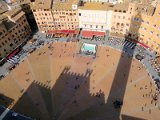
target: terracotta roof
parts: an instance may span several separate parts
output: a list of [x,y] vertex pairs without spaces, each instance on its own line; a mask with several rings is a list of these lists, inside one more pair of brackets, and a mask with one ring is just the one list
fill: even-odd
[[21,12],[21,8],[15,8],[17,9],[13,9],[9,11],[8,11],[5,13],[3,14],[11,17],[13,17],[20,13]]
[[32,2],[31,7],[33,9],[51,9],[52,7],[52,1],[54,0],[35,0],[35,2]]
[[7,11],[8,9],[7,4],[3,1],[1,0],[0,3],[0,14],[1,14]]
[[79,1],[80,0],[65,0],[67,1],[64,0],[64,2],[62,2],[59,0],[54,0],[53,4],[52,9],[57,10],[72,10],[72,5],[78,5]]
[[115,9],[123,11],[124,10],[128,10],[128,5],[130,4],[126,3],[120,4],[115,4],[115,5],[111,3],[105,3],[101,2],[103,3],[97,2],[88,2],[84,3],[81,7],[80,5],[79,9],[92,10],[117,10]]

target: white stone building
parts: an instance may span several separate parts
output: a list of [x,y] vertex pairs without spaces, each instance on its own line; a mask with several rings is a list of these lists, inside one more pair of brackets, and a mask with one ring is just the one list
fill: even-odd
[[[95,8],[97,7],[94,7],[93,3],[86,3],[89,4],[92,6],[93,4],[93,7],[88,7],[88,5],[86,10],[85,7],[82,7],[78,9],[79,19],[79,28],[82,28],[83,30],[98,31],[104,31],[109,30],[110,32],[111,28],[111,23],[112,15],[113,11],[108,9],[107,11],[105,7],[104,8],[105,8],[103,11],[103,8],[98,9]],[[88,8],[93,8],[91,9]]]

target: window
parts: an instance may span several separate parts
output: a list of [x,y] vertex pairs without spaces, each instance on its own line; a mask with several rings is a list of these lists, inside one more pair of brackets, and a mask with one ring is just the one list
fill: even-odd
[[11,43],[10,46],[11,47],[14,45]]
[[96,25],[96,28],[98,28],[98,25]]
[[103,29],[103,26],[101,26],[101,29]]
[[90,28],[92,28],[92,25],[90,25]]
[[81,13],[79,13],[79,16],[81,16]]

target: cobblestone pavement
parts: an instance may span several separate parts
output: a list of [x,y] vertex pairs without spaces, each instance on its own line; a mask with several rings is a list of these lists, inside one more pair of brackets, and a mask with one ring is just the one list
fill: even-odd
[[[152,79],[158,81],[156,82],[160,82],[160,77],[156,71],[151,65],[150,60],[156,58],[156,54],[153,52],[148,50],[141,47],[137,44],[136,48],[135,46],[134,53],[133,50],[133,49],[130,48],[122,45],[122,42],[124,41],[124,39],[120,40],[122,41],[117,43],[118,38],[117,40],[116,38],[114,39],[113,37],[112,43],[106,36],[104,41],[100,41],[81,39],[81,35],[80,35],[76,38],[52,38],[46,39],[46,35],[42,33],[38,32],[33,36],[33,39],[37,39],[37,41],[32,44],[27,44],[23,47],[23,51],[16,55],[20,57],[20,62],[28,56],[29,56],[28,50],[35,48],[37,49],[43,47],[44,44],[48,44],[50,43],[59,41],[60,42],[65,42],[71,39],[78,39],[82,42],[90,43],[95,44],[102,46],[109,46],[116,49],[120,51],[124,48],[125,52],[134,57],[136,56],[134,55],[141,54],[139,55],[143,54],[143,56],[145,56],[143,60],[141,61],[142,63],[146,68],[149,74]],[[11,65],[10,63],[6,63],[1,67],[0,68],[0,75],[3,75],[5,76],[10,72],[6,69]],[[43,44],[38,44],[41,42],[43,42]],[[133,55],[131,54],[133,53]]]

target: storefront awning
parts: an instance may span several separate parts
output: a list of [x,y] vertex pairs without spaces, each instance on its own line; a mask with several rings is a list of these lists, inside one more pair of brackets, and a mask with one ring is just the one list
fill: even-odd
[[139,44],[143,47],[146,48],[150,48],[148,46],[143,43],[140,42],[135,40],[131,40],[134,42]]
[[84,31],[86,30],[82,31],[82,36],[85,37],[89,37],[90,38],[94,36],[94,35],[97,36],[105,36],[105,32],[101,32],[93,31]]
[[48,34],[54,34],[58,33],[69,34],[78,34],[79,32],[79,30],[48,30]]
[[18,47],[17,49],[15,49],[12,53],[7,56],[7,59],[9,59],[18,53],[20,50]]

